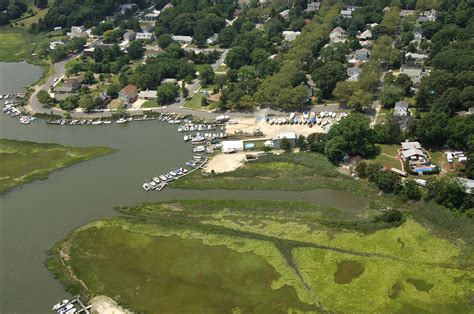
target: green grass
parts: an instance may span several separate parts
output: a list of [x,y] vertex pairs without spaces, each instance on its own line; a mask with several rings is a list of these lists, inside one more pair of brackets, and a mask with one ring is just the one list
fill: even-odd
[[142,108],[148,108],[161,107],[157,102],[156,100],[148,100],[142,104],[141,107]]
[[293,154],[278,155],[263,157],[253,162],[249,163],[234,171],[220,174],[209,174],[202,172],[196,172],[180,180],[173,182],[172,186],[178,188],[208,189],[275,190],[309,190],[319,188],[327,188],[342,189],[361,194],[367,194],[370,189],[366,184],[357,182],[348,176],[340,174],[335,167],[329,162],[325,156],[313,153],[291,153]]
[[380,152],[375,158],[366,160],[370,163],[378,163],[384,166],[385,167],[393,167],[401,170],[402,168],[401,164],[399,160],[395,158],[397,156],[398,152],[397,150],[401,147],[398,144],[390,145],[381,144],[376,146],[379,150],[380,148]]
[[216,108],[216,104],[214,103],[210,103],[210,104],[206,106],[202,106],[201,103],[203,96],[201,93],[196,93],[194,94],[193,94],[190,100],[186,100],[183,105],[183,107],[191,109],[200,110],[211,110]]
[[0,61],[11,62],[16,62],[26,60],[31,63],[38,64],[44,64],[45,61],[33,56],[32,55],[37,45],[47,39],[45,34],[31,35],[25,30],[18,28],[0,27]]
[[77,148],[71,147],[66,147],[55,144],[44,144],[2,139],[0,142],[0,194],[17,186],[30,182],[37,179],[46,179],[52,171],[72,165],[79,162],[92,159],[112,152],[112,149],[105,147]]
[[[463,256],[464,246],[459,242],[455,244],[436,236],[411,218],[397,228],[383,227],[371,232],[364,232],[328,225],[327,221],[357,220],[375,224],[371,218],[375,212],[358,213],[299,202],[216,200],[185,200],[140,205],[120,210],[128,216],[94,222],[77,229],[55,246],[47,264],[49,268],[73,293],[80,292],[87,297],[102,294],[112,297],[131,310],[150,312],[192,312],[221,313],[236,311],[258,313],[286,312],[290,309],[301,311],[359,313],[390,313],[415,308],[417,312],[468,313],[473,309],[468,300],[473,292],[472,254]],[[348,261],[359,264],[362,271],[342,285],[335,281],[336,269]],[[391,291],[398,284],[401,288],[398,294]],[[83,288],[77,279],[81,280],[89,290]]]

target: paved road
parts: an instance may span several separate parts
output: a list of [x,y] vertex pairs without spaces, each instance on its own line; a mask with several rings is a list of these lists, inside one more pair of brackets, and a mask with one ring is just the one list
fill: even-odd
[[[286,114],[280,111],[268,108],[255,111],[237,112],[222,112],[216,111],[212,112],[189,109],[181,107],[184,103],[185,99],[180,97],[177,102],[165,107],[153,110],[154,112],[171,113],[175,113],[181,115],[192,115],[196,117],[208,119],[214,119],[219,115],[225,114],[233,118],[242,117],[256,117],[263,118],[266,114],[273,115]],[[74,54],[73,56],[54,64],[54,73],[51,77],[47,78],[45,84],[40,86],[36,86],[35,90],[31,96],[27,107],[30,112],[39,113],[52,113],[61,116],[68,112],[58,108],[45,108],[38,100],[37,95],[40,90],[48,91],[50,87],[54,82],[54,78],[59,78],[65,75],[65,65],[71,60],[79,56]],[[85,118],[89,119],[109,117],[112,115],[111,111],[106,109],[104,112],[90,113],[85,113],[81,111],[69,112],[73,118]],[[342,111],[338,104],[329,104],[327,105],[318,105],[308,109],[316,112],[327,111]],[[201,87],[199,80],[195,79],[192,84],[187,85],[190,95],[198,91]],[[215,71],[224,61],[229,49],[225,49],[220,57],[212,66]],[[134,109],[129,109],[126,111],[132,115],[141,115],[150,110]]]

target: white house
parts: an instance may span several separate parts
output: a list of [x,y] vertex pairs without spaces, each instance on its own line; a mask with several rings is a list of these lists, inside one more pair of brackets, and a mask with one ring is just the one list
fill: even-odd
[[421,13],[417,20],[419,22],[428,22],[428,21],[432,22],[436,21],[437,17],[437,11],[434,9],[430,9],[432,10],[420,12]]
[[316,2],[311,2],[307,4],[307,8],[303,11],[308,12],[314,12],[319,11],[322,4],[323,3],[318,1]]
[[356,10],[359,7],[355,6],[348,6],[340,11],[340,16],[343,18],[352,18],[352,12]]
[[367,40],[372,38],[372,32],[370,30],[366,30],[363,32],[359,35],[358,34],[358,39],[363,40]]
[[155,100],[157,97],[157,91],[155,90],[145,90],[147,91],[143,91],[139,92],[138,97],[139,99],[148,100]]
[[140,33],[136,33],[136,37],[134,37],[138,40],[152,40],[154,38],[154,34],[153,33],[145,32],[138,32]]
[[342,43],[346,41],[347,35],[343,28],[341,27],[336,27],[331,31],[329,35],[330,41],[332,43]]
[[215,33],[213,35],[206,39],[206,44],[211,45],[216,44],[217,42],[218,35],[219,34]]
[[193,39],[191,36],[190,36],[172,35],[173,42],[174,41],[180,44],[191,44]]
[[285,40],[291,42],[296,39],[297,36],[301,34],[300,33],[299,31],[283,31],[282,34]]
[[291,10],[287,9],[281,12],[280,13],[280,14],[285,20],[289,18],[289,15],[290,11]]
[[350,81],[356,81],[358,80],[360,75],[362,72],[362,68],[355,66],[356,67],[351,67],[346,70],[346,71],[348,78],[347,80]]

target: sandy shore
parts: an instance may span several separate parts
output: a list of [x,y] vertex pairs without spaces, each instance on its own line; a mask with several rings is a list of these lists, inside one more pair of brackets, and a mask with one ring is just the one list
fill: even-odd
[[129,311],[125,309],[124,309],[115,301],[111,298],[107,296],[97,296],[91,299],[92,308],[91,309],[92,314],[93,313],[102,314],[130,314],[133,313]]
[[237,124],[230,124],[226,126],[227,134],[231,135],[240,131],[252,133],[258,127],[263,133],[265,138],[271,138],[275,137],[278,133],[285,132],[289,132],[294,131],[297,135],[297,136],[301,135],[306,136],[313,133],[326,133],[323,128],[319,125],[315,125],[311,128],[307,125],[271,125],[265,121],[261,119],[249,118],[237,118],[232,120],[237,122]]
[[[232,171],[243,165],[246,159],[245,154],[246,156],[247,152],[236,152],[238,153],[226,154],[220,154],[215,156],[211,158],[204,168],[203,168],[205,172],[211,172],[213,169],[215,173],[220,173]],[[254,154],[255,152],[251,152]]]

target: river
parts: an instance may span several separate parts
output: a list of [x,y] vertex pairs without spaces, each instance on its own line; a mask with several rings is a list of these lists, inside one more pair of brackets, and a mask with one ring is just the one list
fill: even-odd
[[[347,208],[359,208],[365,206],[365,200],[343,191],[325,190],[298,192],[264,191],[194,191],[166,189],[161,192],[145,192],[141,186],[145,178],[160,174],[184,164],[192,156],[191,145],[183,142],[181,134],[176,131],[177,126],[151,121],[118,125],[86,126],[52,126],[38,120],[29,125],[22,125],[17,120],[0,113],[0,138],[59,143],[63,145],[76,146],[104,145],[118,149],[116,153],[54,172],[47,180],[32,182],[0,196],[0,313],[11,312],[50,313],[51,305],[68,295],[43,265],[47,250],[76,227],[96,219],[110,217],[117,214],[112,208],[117,205],[131,205],[142,202],[188,198],[274,199],[285,200],[304,200]],[[0,63],[0,93],[22,91],[21,87],[33,83],[42,73],[34,66],[21,63],[19,70],[28,74],[5,76],[5,63]],[[7,69],[12,65],[6,64]]]

